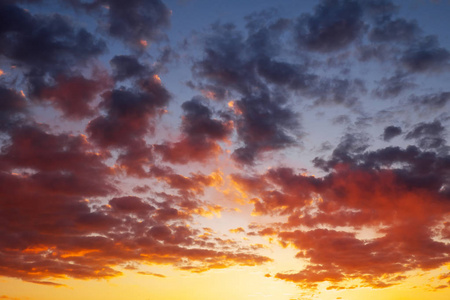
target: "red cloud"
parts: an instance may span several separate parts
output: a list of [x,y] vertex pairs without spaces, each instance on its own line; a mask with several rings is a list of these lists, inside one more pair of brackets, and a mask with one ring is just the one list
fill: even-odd
[[70,77],[62,75],[56,78],[56,84],[53,86],[43,88],[39,95],[41,99],[46,99],[52,102],[54,106],[62,111],[66,117],[77,119],[85,118],[94,114],[94,110],[89,104],[97,97],[100,92],[111,86],[111,79],[106,74],[96,71],[93,79],[88,79],[81,75]]
[[155,150],[162,155],[162,158],[166,161],[175,164],[186,164],[192,161],[205,162],[210,159],[215,157],[222,153],[222,149],[218,143],[214,141],[210,140],[200,140],[198,141],[186,139],[182,139],[182,140],[178,142],[155,145]]
[[[253,265],[263,263],[271,259],[253,253],[252,249],[242,249],[238,252],[232,252],[212,237],[201,238],[198,231],[187,224],[194,214],[200,214],[221,208],[199,201],[190,199],[191,195],[202,193],[205,187],[213,185],[219,178],[213,175],[191,174],[189,178],[181,176],[168,169],[158,172],[148,173],[149,180],[162,179],[182,196],[164,194],[156,195],[157,200],[146,200],[132,196],[116,196],[117,189],[113,187],[114,170],[104,162],[112,157],[107,151],[97,153],[94,148],[83,135],[52,134],[37,126],[21,125],[10,129],[10,138],[0,154],[0,224],[0,275],[14,277],[41,284],[59,285],[46,279],[51,278],[104,278],[122,275],[116,267],[132,262],[168,264],[198,272],[210,269],[235,265]],[[103,205],[98,197],[109,198],[109,204]]]
[[[416,269],[428,270],[438,268],[450,262],[446,220],[450,213],[450,203],[438,185],[420,183],[416,185],[411,181],[411,176],[424,176],[420,174],[408,174],[400,170],[376,169],[338,165],[333,172],[321,178],[298,174],[288,168],[272,169],[260,176],[251,177],[233,176],[233,180],[245,191],[254,196],[255,212],[262,214],[278,214],[287,216],[287,221],[278,227],[269,227],[258,232],[259,235],[275,234],[283,245],[292,245],[299,250],[297,258],[307,260],[307,266],[297,273],[279,273],[275,277],[294,282],[305,287],[315,287],[320,282],[343,283],[351,279],[359,279],[363,284],[378,288],[397,283],[407,277],[398,275]],[[371,229],[376,233],[376,237],[363,237],[358,234],[364,229]]]

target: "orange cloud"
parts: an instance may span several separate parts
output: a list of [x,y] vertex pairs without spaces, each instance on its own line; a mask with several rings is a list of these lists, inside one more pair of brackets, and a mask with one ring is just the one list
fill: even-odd
[[241,227],[237,227],[239,228],[232,229],[228,230],[232,233],[242,233],[246,231]]
[[[179,268],[197,272],[236,265],[254,266],[269,261],[267,257],[259,255],[249,248],[231,249],[213,234],[199,238],[199,231],[189,225],[194,214],[208,215],[221,213],[222,208],[216,204],[200,201],[194,196],[202,193],[204,188],[220,184],[221,178],[220,172],[214,172],[209,175],[194,173],[187,177],[177,174],[169,168],[153,169],[148,180],[160,179],[179,194],[154,193],[155,199],[145,199],[134,196],[117,196],[113,179],[115,174],[105,162],[110,156],[97,153],[84,135],[50,134],[38,126],[23,126],[10,129],[10,142],[3,147],[0,157],[0,180],[4,188],[0,190],[0,218],[2,222],[0,246],[0,275],[18,278],[39,284],[60,285],[47,279],[69,277],[82,279],[115,277],[122,274],[116,267],[134,262],[153,264],[171,264]],[[108,204],[101,204],[97,197],[109,199]]]
[[[299,250],[297,258],[305,260],[307,266],[298,272],[276,274],[276,278],[294,282],[306,288],[315,288],[319,282],[330,282],[332,286],[352,280],[360,280],[362,285],[381,288],[396,284],[407,278],[406,272],[417,269],[428,270],[438,268],[450,262],[448,255],[450,248],[447,232],[450,205],[439,184],[418,181],[413,178],[424,175],[417,173],[413,174],[387,169],[370,169],[345,165],[338,165],[333,172],[321,178],[298,174],[289,168],[271,169],[261,176],[251,176],[233,175],[233,178],[245,192],[253,196],[254,209],[256,213],[272,215],[276,214],[286,216],[286,221],[248,234],[275,235],[283,246],[291,245]],[[377,236],[364,238],[364,229],[372,229]],[[439,174],[440,168],[434,174]]]
[[140,271],[139,273],[138,271],[138,274],[143,275],[156,276],[154,277],[166,278],[166,276],[161,274],[149,272],[144,272]]

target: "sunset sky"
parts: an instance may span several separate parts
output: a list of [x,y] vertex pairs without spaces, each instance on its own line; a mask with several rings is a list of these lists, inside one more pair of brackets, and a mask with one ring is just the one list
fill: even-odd
[[450,0],[310,0],[0,0],[0,300],[182,300],[315,300],[401,300],[450,300],[450,147],[448,143],[450,118]]

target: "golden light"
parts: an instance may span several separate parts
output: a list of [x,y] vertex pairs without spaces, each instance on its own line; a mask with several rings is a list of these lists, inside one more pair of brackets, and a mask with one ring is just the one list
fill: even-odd
[[201,90],[202,95],[206,98],[212,100],[217,100],[217,96],[215,92],[207,90]]
[[153,74],[153,80],[159,84],[161,84],[161,77],[160,79],[159,75],[155,74],[154,76]]

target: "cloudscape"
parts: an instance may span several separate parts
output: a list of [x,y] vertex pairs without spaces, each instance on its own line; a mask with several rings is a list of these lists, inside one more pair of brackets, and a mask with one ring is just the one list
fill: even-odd
[[316,1],[274,0],[0,0],[0,299],[13,300],[76,299],[147,300],[274,299],[278,300],[385,299],[450,299],[450,146],[447,141],[450,122],[450,2],[446,0],[320,0]]

